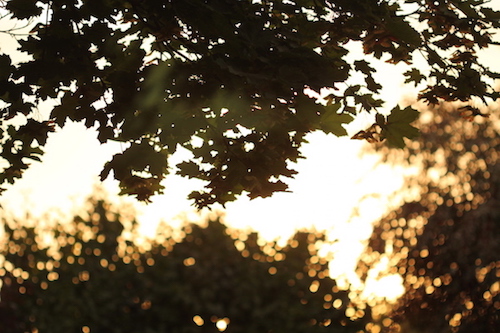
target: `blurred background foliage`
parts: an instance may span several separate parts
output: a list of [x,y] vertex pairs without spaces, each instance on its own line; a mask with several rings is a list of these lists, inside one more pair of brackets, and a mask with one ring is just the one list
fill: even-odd
[[[8,242],[4,249],[5,260],[3,271],[0,311],[1,332],[216,332],[226,330],[230,332],[349,332],[362,330],[371,314],[365,307],[357,308],[349,302],[348,291],[340,291],[328,276],[326,260],[316,256],[315,244],[323,236],[301,231],[284,247],[261,242],[256,233],[246,234],[230,230],[218,220],[208,222],[205,226],[190,224],[177,231],[163,225],[155,241],[142,247],[126,239],[125,235],[133,233],[134,221],[125,221],[118,211],[113,212],[105,201],[95,199],[87,216],[76,216],[70,225],[60,224],[47,235],[57,240],[57,248],[44,249],[37,245],[41,240],[36,227],[27,227],[18,223],[5,225]],[[133,229],[127,231],[124,224]]]
[[40,220],[32,227],[24,221],[4,220],[4,262],[1,266],[0,332],[315,332],[494,333],[500,326],[500,240],[499,163],[500,127],[496,109],[489,110],[490,119],[479,117],[472,122],[456,120],[457,113],[466,118],[469,114],[450,105],[441,105],[427,115],[424,111],[420,121],[425,122],[420,140],[411,144],[405,153],[379,146],[387,161],[423,166],[421,175],[407,180],[408,189],[420,188],[420,194],[383,218],[375,226],[365,254],[359,261],[357,273],[366,280],[370,268],[384,260],[389,263],[389,273],[403,276],[406,292],[395,305],[384,304],[385,313],[377,304],[358,302],[353,290],[341,290],[328,275],[328,260],[317,254],[324,235],[314,232],[298,232],[285,246],[265,242],[256,234],[230,229],[217,218],[203,224],[187,224],[180,230],[162,224],[154,241],[139,243],[131,240],[137,239],[137,224],[127,207],[117,207],[98,197],[89,199],[87,212],[76,215],[71,223],[59,223],[50,228]]
[[[421,139],[411,144],[403,157],[392,150],[381,148],[387,160],[392,160],[397,163],[423,164],[423,173],[418,177],[408,180],[408,187],[420,187],[422,191],[420,195],[389,214],[375,227],[368,249],[369,262],[360,262],[359,272],[366,271],[366,267],[383,258],[389,258],[392,263],[392,273],[400,273],[404,278],[406,291],[391,315],[391,320],[385,328],[388,332],[461,332],[498,332],[500,325],[500,214],[500,123],[498,119],[498,107],[482,112],[486,117],[474,117],[469,109],[461,109],[449,104],[444,104],[422,116]],[[459,120],[459,115],[470,121]]]

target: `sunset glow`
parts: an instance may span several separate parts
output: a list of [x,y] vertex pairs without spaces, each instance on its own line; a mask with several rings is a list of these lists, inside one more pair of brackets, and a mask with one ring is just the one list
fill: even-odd
[[[363,132],[375,122],[375,112],[362,112],[346,128],[348,135],[342,138],[316,131],[308,134],[300,150],[304,158],[289,165],[299,173],[293,178],[278,178],[290,186],[288,191],[274,193],[271,197],[250,199],[245,192],[237,200],[197,211],[187,198],[191,191],[203,189],[205,182],[178,176],[176,164],[193,159],[193,153],[181,146],[168,158],[169,174],[163,181],[164,194],[151,196],[151,203],[138,202],[134,197],[119,196],[120,188],[112,173],[104,182],[99,181],[102,167],[114,154],[123,153],[132,141],[99,143],[96,127],[88,129],[84,124],[68,121],[49,136],[41,162],[33,162],[21,179],[10,185],[0,198],[2,218],[6,221],[23,221],[39,228],[34,244],[9,243],[11,253],[47,246],[49,259],[32,263],[33,270],[47,270],[46,279],[40,283],[41,290],[47,290],[50,283],[61,278],[54,269],[64,264],[85,265],[85,255],[96,258],[96,266],[112,273],[123,263],[141,275],[158,262],[158,256],[167,257],[176,245],[189,238],[196,228],[187,224],[209,226],[208,221],[221,221],[228,228],[223,232],[239,259],[262,263],[264,278],[280,278],[286,258],[300,243],[292,238],[300,231],[308,231],[306,251],[311,254],[299,272],[283,279],[283,286],[294,287],[302,280],[306,293],[319,295],[319,310],[337,310],[353,321],[370,314],[374,320],[364,327],[366,333],[379,333],[394,327],[401,333],[399,324],[386,316],[408,290],[418,290],[425,295],[433,295],[440,287],[450,285],[460,275],[459,258],[452,257],[434,277],[430,275],[434,262],[424,263],[418,261],[443,254],[426,247],[415,250],[426,225],[439,207],[448,207],[459,218],[490,200],[489,183],[495,176],[488,167],[496,162],[497,153],[490,153],[488,143],[472,144],[468,152],[461,141],[451,142],[447,149],[439,148],[426,155],[418,140],[406,143],[419,154],[406,157],[405,152],[392,150],[385,158],[364,140],[350,139],[355,133]],[[395,64],[366,55],[360,41],[350,41],[348,64],[368,58],[377,70],[372,76],[382,84],[379,97],[388,102],[377,110],[383,119],[396,104],[405,107],[411,104],[421,111],[420,124],[439,127],[436,136],[462,134],[468,139],[473,138],[480,124],[491,120],[491,126],[482,135],[493,142],[500,132],[498,105],[492,107],[493,112],[476,121],[462,115],[463,124],[438,126],[444,118],[415,100],[421,86],[406,85],[402,72],[409,69],[405,61]],[[121,220],[125,228],[118,241],[113,259],[101,257],[100,247],[84,249],[91,241],[101,246],[107,240],[105,235],[96,236],[101,219],[119,220],[113,213],[81,213],[92,204],[87,199],[97,193],[109,201],[109,208],[125,207]],[[187,321],[196,328],[204,326],[223,332],[239,324],[237,320],[219,315],[207,315],[201,311],[189,314]],[[477,303],[465,297],[446,319],[450,327],[459,327],[466,318],[476,316]],[[179,268],[185,273],[177,278],[193,277],[201,262],[195,255],[182,253],[166,269]],[[472,266],[476,275],[471,279],[480,283],[494,274],[500,279],[500,264],[495,258],[487,262],[476,260]],[[424,240],[436,247],[443,245],[447,236],[438,228],[452,228],[456,222],[451,218],[443,219],[433,234]],[[500,310],[500,281],[481,291],[482,301]],[[10,272],[13,280],[28,280],[31,274],[0,258],[0,275]],[[493,71],[500,71],[500,45],[480,52]],[[15,37],[0,33],[0,53],[15,53],[21,60],[25,55],[17,53]],[[39,105],[33,116],[38,120],[48,120],[51,110],[59,101],[49,99]],[[90,281],[93,276],[86,269],[68,280],[75,285]],[[349,78],[345,86],[331,88],[341,91],[358,82],[366,84],[362,71]],[[412,215],[402,209],[404,202],[413,202],[425,208]],[[153,302],[136,298],[132,303],[137,309],[150,310]],[[472,193],[477,183],[473,178],[476,173],[485,180],[481,194]],[[459,228],[452,241],[459,243],[471,235]],[[184,142],[202,145],[204,139],[188,134]],[[66,257],[54,250],[69,244],[74,245]],[[447,167],[451,153],[458,155],[452,173]],[[484,108],[482,101],[473,99],[468,107],[477,110]],[[488,236],[486,231],[472,228],[478,235],[477,243]],[[259,236],[251,248],[246,242],[255,231]],[[238,180],[247,179],[251,186],[256,187],[254,179],[237,173]],[[10,122],[21,124],[28,118],[16,115]],[[78,213],[89,219],[87,223],[72,220]],[[246,142],[244,156],[258,144]],[[297,304],[305,306],[308,301],[302,294]],[[322,91],[315,95],[321,101],[329,92]],[[325,279],[335,284],[322,291]],[[244,174],[251,171],[246,162],[241,164]],[[13,231],[18,240],[26,236],[20,231]],[[10,22],[0,17],[0,29]],[[131,227],[135,218],[139,222],[136,231]],[[313,323],[329,327],[331,321]],[[414,60],[417,68],[421,59],[417,55]],[[383,121],[379,131],[390,126]],[[90,328],[84,325],[81,332],[90,332]],[[73,230],[63,229],[74,222]],[[157,244],[157,253],[148,253]],[[80,240],[70,235],[78,231]],[[162,99],[167,90],[158,91]],[[238,123],[235,128],[249,130]],[[422,301],[421,308],[432,307]],[[490,157],[477,158],[481,152]],[[214,259],[221,266],[226,261]],[[222,136],[233,132],[224,129]],[[223,108],[216,112],[226,113],[227,109]]]

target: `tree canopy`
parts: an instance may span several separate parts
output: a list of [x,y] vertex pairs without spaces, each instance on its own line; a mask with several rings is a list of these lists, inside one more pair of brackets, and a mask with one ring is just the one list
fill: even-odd
[[[193,158],[176,166],[178,174],[206,181],[205,188],[190,195],[198,207],[230,201],[245,191],[252,199],[288,189],[284,179],[296,174],[289,164],[301,157],[299,149],[307,133],[319,130],[339,136],[347,134],[344,126],[362,111],[376,114],[374,125],[354,137],[371,141],[385,139],[390,146],[404,147],[404,137],[414,138],[418,131],[410,124],[419,114],[411,108],[402,109],[395,105],[389,115],[377,95],[382,86],[375,80],[372,59],[381,59],[393,64],[406,64],[407,83],[426,83],[417,98],[432,104],[442,101],[496,100],[499,95],[491,86],[493,79],[500,78],[478,59],[477,51],[493,44],[492,34],[500,28],[500,12],[491,9],[485,0],[407,0],[403,1],[339,0],[252,1],[248,0],[103,0],[12,0],[0,2],[6,18],[32,21],[33,27],[27,37],[19,39],[20,47],[31,59],[20,63],[7,54],[0,55],[0,87],[3,157],[6,167],[0,177],[0,183],[13,182],[28,166],[28,159],[39,160],[48,134],[67,120],[83,121],[87,127],[96,126],[102,143],[112,140],[127,143],[127,148],[104,166],[101,176],[104,180],[111,172],[118,181],[123,192],[144,201],[164,189],[160,182],[172,168],[166,158],[181,146],[192,152]],[[51,98],[59,100],[47,119],[37,119],[37,104]],[[366,55],[361,60],[350,57],[352,43],[361,45]],[[8,120],[18,115],[25,115],[25,125],[10,124]],[[346,80],[359,73],[365,81],[353,85]],[[311,94],[322,92],[329,88],[321,103]],[[412,65],[415,57],[426,61],[426,66]]]

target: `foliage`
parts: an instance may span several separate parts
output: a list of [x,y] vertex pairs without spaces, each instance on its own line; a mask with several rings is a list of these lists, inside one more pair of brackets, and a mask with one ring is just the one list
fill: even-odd
[[500,307],[500,162],[499,156],[500,142],[499,135],[500,129],[498,119],[476,123],[457,121],[456,115],[469,116],[450,106],[443,105],[436,109],[434,120],[423,129],[421,140],[412,146],[409,153],[420,157],[424,165],[423,177],[410,181],[410,186],[423,186],[424,192],[416,200],[407,203],[384,219],[376,229],[370,242],[372,256],[383,256],[388,246],[392,247],[396,257],[395,271],[403,274],[407,291],[390,317],[395,322],[386,332],[394,332],[402,326],[402,332],[461,332],[497,332],[500,325],[499,311]]
[[[375,79],[371,59],[381,59],[394,64],[407,64],[407,82],[427,82],[418,98],[431,103],[446,101],[467,101],[475,95],[485,101],[499,96],[489,85],[489,78],[499,78],[478,60],[476,51],[494,44],[490,35],[500,27],[500,13],[489,8],[486,0],[410,0],[400,1],[344,0],[250,1],[216,0],[208,2],[201,0],[83,0],[12,0],[0,2],[13,19],[27,19],[36,24],[27,38],[19,40],[21,51],[31,56],[31,60],[15,65],[9,55],[0,55],[0,98],[6,103],[1,116],[4,121],[21,114],[31,120],[20,128],[9,125],[4,135],[4,148],[1,155],[8,164],[0,182],[13,182],[27,167],[26,159],[37,159],[48,133],[68,119],[85,122],[88,127],[97,126],[101,143],[112,140],[128,143],[130,147],[107,163],[100,177],[106,178],[112,171],[124,192],[144,201],[163,190],[161,183],[168,171],[167,156],[182,146],[193,152],[193,160],[177,165],[180,175],[206,180],[205,190],[193,192],[190,196],[198,207],[231,201],[244,191],[251,197],[265,197],[288,188],[282,179],[296,174],[288,165],[301,157],[299,149],[307,133],[318,129],[337,135],[347,135],[344,126],[359,112],[379,112],[384,102],[376,97],[382,86]],[[393,128],[389,118],[383,134],[393,146],[403,147],[403,137],[415,137],[415,132],[408,122],[414,117],[397,117],[401,123]],[[52,110],[49,121],[35,122],[33,114],[39,102],[49,98],[60,98],[60,104]],[[350,59],[349,42],[359,43],[368,56],[361,59]],[[319,92],[323,88],[331,88],[325,104],[319,103],[305,91]],[[364,84],[348,85],[345,81],[357,73],[363,74]],[[413,58],[422,56],[428,62],[428,68],[412,66]],[[192,137],[202,138],[202,146],[193,144]]]
[[66,233],[61,226],[52,231],[60,247],[51,257],[43,248],[37,246],[37,230],[22,226],[6,227],[8,242],[3,252],[8,263],[3,270],[0,309],[0,332],[82,332],[217,332],[216,323],[222,319],[228,325],[227,332],[356,332],[364,328],[370,317],[369,309],[357,309],[357,317],[346,317],[346,309],[355,307],[350,304],[347,291],[340,291],[327,274],[327,262],[314,254],[313,247],[319,236],[311,233],[299,232],[286,247],[260,243],[256,234],[229,235],[230,231],[218,221],[212,221],[206,227],[188,225],[176,233],[166,227],[147,252],[141,251],[134,243],[123,240],[121,218],[117,213],[112,214],[103,202],[96,202],[88,217],[76,217],[70,227],[75,231]]

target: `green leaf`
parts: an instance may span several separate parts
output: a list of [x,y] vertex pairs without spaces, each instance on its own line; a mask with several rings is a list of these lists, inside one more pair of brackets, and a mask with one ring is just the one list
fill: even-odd
[[500,11],[494,10],[491,8],[487,8],[481,8],[480,10],[482,14],[486,16],[489,20],[496,21],[500,21]]
[[122,194],[136,195],[138,199],[148,201],[151,196],[162,192],[163,187],[160,182],[168,172],[167,167],[167,149],[160,150],[150,144],[147,140],[143,140],[140,144],[133,144],[122,153],[114,155],[111,161],[106,163],[100,175],[100,179],[105,180],[113,169],[115,179],[120,180],[120,187],[122,190]]
[[404,73],[405,74],[403,75],[407,77],[404,83],[407,83],[414,82],[415,86],[417,86],[420,82],[426,78],[426,76],[422,75],[420,71],[418,69],[414,68],[413,69]]
[[29,0],[9,0],[6,5],[6,9],[12,12],[14,17],[20,19],[28,19],[34,16],[40,15],[42,11],[42,8],[37,6],[37,1]]
[[416,30],[412,28],[410,24],[400,17],[393,17],[386,25],[387,30],[395,37],[402,41],[414,46],[419,46],[422,42],[420,35]]
[[359,85],[352,85],[354,86],[350,86],[345,90],[344,95],[345,96],[352,96],[356,95],[359,90],[360,90],[361,86]]
[[464,14],[469,18],[480,19],[482,18],[478,15],[478,13],[471,5],[470,1],[456,0],[451,0],[450,2]]
[[359,103],[364,110],[369,111],[377,107],[378,107],[382,106],[383,102],[382,100],[377,99],[373,98],[373,94],[366,94],[362,95],[354,95],[354,99],[357,105]]
[[367,87],[370,91],[377,92],[381,89],[382,89],[382,85],[381,85],[375,81],[372,75],[369,75],[365,77],[365,82],[367,83]]
[[199,177],[200,172],[200,168],[198,164],[193,161],[185,161],[176,165],[179,169],[176,174],[186,177],[192,178]]
[[52,122],[48,121],[39,122],[32,119],[28,119],[27,123],[19,128],[17,132],[17,135],[26,137],[26,142],[30,143],[35,139],[39,145],[44,146],[46,143],[48,136],[48,132],[55,132],[54,126]]
[[1,80],[5,80],[11,75],[12,71],[14,68],[11,64],[11,59],[8,55],[2,54],[0,56],[0,78]]
[[401,148],[405,148],[404,137],[411,139],[416,138],[419,134],[419,130],[411,125],[410,124],[418,118],[419,112],[411,107],[407,107],[402,110],[397,106],[391,110],[391,114],[387,118],[386,124],[382,128],[381,136],[387,139],[387,142],[390,147]]
[[377,113],[375,117],[376,121],[376,124],[380,126],[382,129],[384,125],[385,127],[386,122],[386,120],[385,116],[379,113]]
[[372,67],[370,65],[367,61],[363,60],[357,60],[359,61],[355,61],[354,64],[356,70],[362,72],[363,74],[370,75],[371,72],[376,72],[376,70]]
[[331,133],[337,136],[347,135],[347,130],[341,125],[350,123],[354,119],[351,115],[337,112],[341,106],[339,102],[325,107],[325,112],[321,114],[320,124],[320,128],[326,133]]

